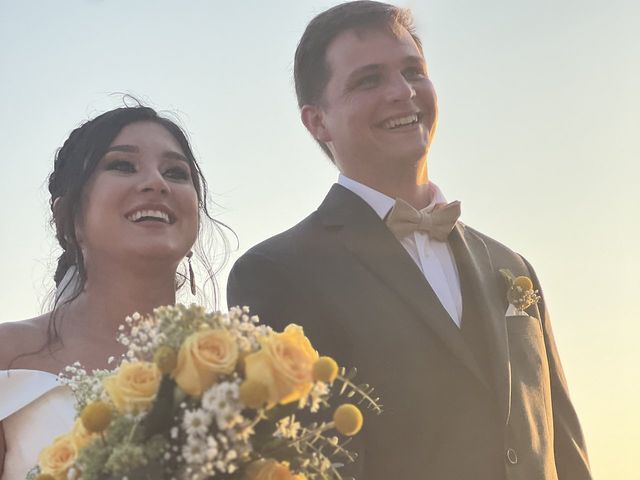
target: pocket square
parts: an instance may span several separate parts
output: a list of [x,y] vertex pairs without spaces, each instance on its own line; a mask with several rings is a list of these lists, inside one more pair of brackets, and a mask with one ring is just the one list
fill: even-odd
[[513,304],[509,304],[507,309],[505,313],[505,316],[508,317],[518,316],[522,316],[522,312],[519,312]]

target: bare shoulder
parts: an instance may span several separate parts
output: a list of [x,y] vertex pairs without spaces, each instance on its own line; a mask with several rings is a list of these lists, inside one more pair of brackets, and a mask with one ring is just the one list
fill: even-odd
[[[16,358],[23,354],[33,353],[41,349],[46,344],[49,313],[41,316],[21,321],[0,323],[0,370],[5,370],[10,366],[13,368],[30,368],[19,364],[23,363]],[[15,364],[11,365],[13,360],[16,360]]]

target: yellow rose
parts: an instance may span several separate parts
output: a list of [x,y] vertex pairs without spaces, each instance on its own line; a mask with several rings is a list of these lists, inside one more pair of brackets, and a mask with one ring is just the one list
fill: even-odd
[[70,434],[75,444],[77,449],[80,450],[86,446],[96,435],[86,430],[82,422],[81,418],[77,418]]
[[150,407],[157,393],[161,379],[161,373],[155,364],[147,362],[135,362],[133,363],[123,363],[115,374],[104,379],[103,384],[116,409],[122,412],[129,412],[134,411],[138,412],[146,410]]
[[288,466],[283,463],[279,463],[274,460],[268,459],[270,460],[259,460],[251,464],[247,469],[243,480],[305,480],[302,475],[295,475],[290,471]]
[[308,394],[312,387],[313,381],[313,365],[318,359],[318,354],[313,348],[309,340],[305,337],[302,327],[292,324],[281,333],[273,334],[260,339],[262,349],[247,356],[245,362],[246,378],[265,384],[269,391],[269,405],[273,406],[277,403],[284,404],[296,401]]
[[67,472],[73,465],[77,457],[78,449],[71,433],[56,437],[52,444],[41,451],[38,457],[38,464],[42,473],[51,475],[57,480],[66,480],[67,476]]
[[216,382],[219,376],[231,374],[235,369],[238,358],[238,347],[235,339],[229,331],[222,329],[205,329],[189,336],[183,343],[179,351],[177,365],[172,376],[183,391],[193,396],[199,396],[212,385]]

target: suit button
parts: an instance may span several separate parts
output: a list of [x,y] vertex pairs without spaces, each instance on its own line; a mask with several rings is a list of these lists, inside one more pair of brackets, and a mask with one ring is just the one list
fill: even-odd
[[507,461],[512,465],[513,465],[517,464],[518,460],[518,458],[516,452],[513,448],[507,448],[506,453]]

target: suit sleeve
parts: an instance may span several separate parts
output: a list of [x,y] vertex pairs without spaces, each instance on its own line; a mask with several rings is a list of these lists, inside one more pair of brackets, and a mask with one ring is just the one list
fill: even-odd
[[251,313],[259,316],[261,322],[270,326],[278,331],[282,331],[291,321],[286,313],[290,309],[287,302],[287,293],[289,289],[283,275],[279,271],[275,263],[262,254],[249,252],[240,258],[234,265],[229,275],[227,289],[227,302],[229,307],[236,306],[249,306]]
[[554,431],[554,450],[557,474],[559,480],[592,480],[585,442],[579,421],[575,410],[570,399],[567,383],[562,367],[555,341],[548,312],[539,281],[532,266],[524,259],[534,283],[534,288],[538,289],[542,298],[538,306],[541,314],[541,319],[544,331],[544,338],[551,379],[551,390]]

